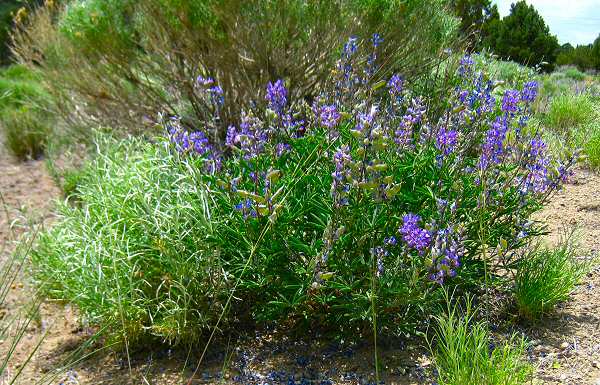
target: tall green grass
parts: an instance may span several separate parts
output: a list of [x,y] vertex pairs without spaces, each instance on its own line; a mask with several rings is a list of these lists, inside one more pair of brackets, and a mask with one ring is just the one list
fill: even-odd
[[590,262],[577,260],[577,250],[572,235],[563,239],[556,248],[549,248],[538,245],[529,251],[529,255],[518,264],[516,272],[514,293],[519,312],[522,317],[531,320],[537,319],[554,308],[558,303],[566,301],[577,284],[589,269]]
[[23,66],[14,65],[0,71],[0,129],[3,133],[5,146],[13,156],[21,160],[41,157],[44,152],[51,135],[54,119],[47,111],[49,96],[41,84],[39,76]]
[[[578,86],[583,90],[576,94],[576,87],[569,83],[565,83],[555,76],[544,78],[542,90],[546,95],[541,99],[547,103],[537,114],[536,118],[539,122],[546,138],[551,138],[550,143],[554,143],[554,147],[562,147],[574,150],[581,150],[587,165],[593,168],[600,168],[600,110],[598,96],[585,91],[586,84]],[[545,83],[552,84],[549,86]]]
[[465,308],[461,309],[458,305],[450,306],[446,315],[437,317],[437,324],[432,352],[438,373],[438,384],[443,385],[472,385],[476,384],[495,385],[524,385],[532,376],[532,367],[524,359],[526,345],[523,339],[513,335],[506,342],[495,344],[490,334],[487,324],[476,319],[477,312],[473,309],[471,300],[467,298]]
[[585,129],[597,118],[597,107],[594,101],[587,95],[568,95],[559,95],[552,99],[550,103],[549,108],[544,121],[547,127],[562,133],[569,134],[570,130],[575,131]]
[[73,196],[85,204],[81,208],[62,203],[58,208],[60,224],[41,236],[37,248],[32,257],[36,270],[36,280],[53,282],[47,289],[52,297],[73,301],[92,323],[102,319],[102,325],[111,325],[116,339],[125,335],[134,340],[141,335],[157,335],[172,342],[197,340],[202,332],[212,325],[220,313],[231,284],[230,278],[222,275],[219,258],[206,258],[202,240],[211,235],[206,188],[196,179],[198,170],[191,169],[176,172],[172,165],[176,160],[158,146],[135,140],[126,143],[105,145],[91,166],[83,170],[80,176],[82,182],[74,191]]

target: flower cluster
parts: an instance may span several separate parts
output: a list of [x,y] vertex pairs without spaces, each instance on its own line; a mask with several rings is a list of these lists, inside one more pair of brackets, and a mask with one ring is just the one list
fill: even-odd
[[420,216],[415,214],[410,213],[403,216],[403,222],[402,227],[400,227],[398,231],[402,234],[402,239],[407,245],[407,246],[420,252],[423,252],[429,245],[431,241],[431,234],[428,230],[421,228],[418,224],[421,220]]
[[431,263],[429,279],[439,284],[443,284],[445,279],[454,277],[456,274],[456,270],[460,265],[460,259],[464,253],[464,249],[462,235],[458,232],[454,226],[437,231],[434,238],[430,253]]
[[320,108],[319,113],[319,119],[321,124],[329,129],[336,127],[340,121],[341,115],[337,110],[336,105],[325,105]]
[[196,89],[200,91],[200,93],[205,94],[213,105],[219,109],[224,103],[224,96],[223,89],[217,84],[213,78],[209,77],[206,78],[201,76],[198,76],[195,83]]
[[225,145],[231,148],[236,148],[240,150],[246,160],[254,158],[263,152],[268,141],[268,131],[264,129],[263,123],[257,118],[251,115],[244,115],[241,120],[240,127],[230,126],[227,131]]
[[353,161],[349,153],[349,146],[341,146],[335,153],[333,157],[334,158],[335,170],[332,174],[332,181],[331,192],[335,206],[345,206],[349,204],[348,197],[351,186],[350,184],[352,180],[352,171],[351,166]]
[[266,94],[265,99],[267,100],[269,108],[270,108],[278,114],[281,115],[287,103],[287,90],[284,85],[282,80],[280,79],[273,83],[269,82],[267,86]]

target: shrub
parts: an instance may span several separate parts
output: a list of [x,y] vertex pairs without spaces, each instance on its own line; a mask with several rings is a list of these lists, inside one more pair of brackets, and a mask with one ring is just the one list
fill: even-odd
[[[248,108],[252,102],[263,103],[263,97],[256,98],[267,82],[275,78],[286,79],[294,98],[311,98],[317,95],[336,59],[345,35],[367,36],[378,30],[386,32],[380,54],[389,64],[385,71],[401,71],[408,77],[429,73],[435,62],[434,58],[442,49],[452,45],[458,22],[447,10],[446,0],[424,3],[419,0],[402,1],[396,0],[323,0],[307,2],[302,0],[267,1],[161,0],[136,1],[126,0],[71,1],[64,7],[41,7],[20,25],[15,35],[15,51],[22,62],[32,66],[41,63],[46,81],[55,94],[58,113],[70,119],[80,117],[79,125],[122,127],[135,132],[146,132],[151,125],[141,126],[140,122],[151,122],[157,111],[180,116],[188,127],[197,125],[213,113],[196,91],[194,83],[198,75],[216,78],[226,99],[218,114],[221,120],[236,119],[243,108]],[[380,73],[381,79],[391,74]],[[76,104],[78,115],[73,115]]]
[[589,267],[589,263],[577,260],[577,252],[570,238],[566,238],[557,247],[552,249],[538,245],[529,251],[529,255],[518,263],[516,272],[514,293],[519,312],[522,316],[530,320],[538,318],[554,308],[556,304],[567,300],[574,287],[587,272]]
[[596,108],[594,102],[586,95],[577,95],[568,94],[564,95],[559,95],[552,99],[547,113],[545,118],[545,122],[548,127],[562,133],[568,133],[583,128],[592,122],[596,115]]
[[471,307],[471,302],[467,301],[465,315],[461,317],[459,307],[449,308],[448,314],[437,318],[437,323],[435,339],[435,347],[432,351],[438,374],[438,381],[440,385],[466,385],[475,384],[498,385],[519,385],[527,383],[531,378],[533,371],[531,365],[526,362],[524,358],[526,347],[524,340],[513,335],[508,341],[498,344],[493,343],[487,326],[484,322],[476,320],[476,313]]
[[507,83],[511,86],[516,87],[522,86],[526,82],[531,80],[536,75],[536,71],[531,68],[512,61],[502,60],[495,59],[486,53],[483,53],[477,56],[477,60],[483,64],[488,70],[493,78]]
[[585,80],[586,76],[585,74],[581,72],[576,68],[569,67],[571,68],[567,68],[564,72],[565,76],[569,78],[577,81],[581,81]]
[[4,110],[0,113],[0,120],[4,133],[4,144],[16,158],[22,160],[39,158],[44,152],[49,134],[49,130],[45,120],[46,118],[44,114],[35,109],[24,107]]
[[596,169],[600,167],[600,123],[596,123],[588,139],[583,146],[583,153],[585,154],[587,162],[591,167]]
[[[420,327],[442,296],[444,286],[476,287],[514,262],[510,251],[522,247],[541,230],[528,219],[568,174],[572,159],[564,163],[547,155],[543,141],[522,129],[536,92],[536,83],[527,83],[522,90],[507,90],[500,101],[492,95],[494,83],[477,70],[470,56],[462,59],[457,76],[439,75],[456,83],[455,91],[441,99],[415,94],[397,74],[385,82],[376,81],[378,36],[362,55],[356,38],[349,39],[326,92],[311,106],[291,98],[282,80],[267,84],[267,107],[245,111],[237,125],[228,127],[225,141],[214,141],[208,130],[186,131],[179,116],[163,118],[169,141],[146,145],[135,139],[93,162],[77,191],[82,207],[61,207],[62,219],[44,237],[33,257],[39,277],[52,281],[51,295],[75,302],[93,321],[121,319],[131,339],[147,333],[174,341],[198,338],[203,329],[223,327],[250,315],[255,321],[288,320],[291,324],[329,327],[334,332],[358,336],[372,329],[385,334],[409,333]],[[200,78],[198,86],[207,103],[221,103],[210,90],[217,86],[213,79]],[[199,127],[224,123],[211,119]]]
[[43,154],[50,135],[51,119],[45,111],[49,99],[48,95],[40,84],[37,75],[23,66],[14,65],[0,71],[0,124],[2,128],[4,139],[4,144],[13,155],[19,159],[37,158]]

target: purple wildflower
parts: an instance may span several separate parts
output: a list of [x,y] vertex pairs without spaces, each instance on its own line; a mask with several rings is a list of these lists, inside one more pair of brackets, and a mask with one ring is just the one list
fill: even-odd
[[199,86],[205,86],[205,87],[213,84],[214,83],[214,79],[210,77],[205,78],[202,76],[198,76],[196,80],[196,84]]
[[283,143],[278,143],[276,146],[276,156],[279,157],[288,152],[291,150],[291,146],[289,144]]
[[371,250],[372,256],[373,254],[376,258],[376,265],[377,269],[376,272],[376,276],[379,277],[383,276],[384,272],[384,257],[388,256],[389,255],[388,251],[384,248],[380,246],[379,246],[372,249]]
[[491,128],[487,131],[485,141],[482,147],[482,151],[479,162],[479,169],[486,169],[491,164],[496,164],[500,163],[502,155],[505,153],[504,142],[508,128],[506,127],[506,123],[499,117],[497,117]]
[[345,44],[344,47],[343,52],[343,56],[347,58],[351,57],[353,54],[357,52],[358,46],[358,38],[355,36],[351,36]]
[[380,35],[379,33],[374,33],[371,40],[374,48],[377,48],[384,40]]
[[526,83],[525,83],[521,92],[520,98],[522,102],[529,103],[534,102],[536,98],[538,93],[538,85],[537,81],[531,81]]
[[350,189],[350,184],[348,183],[351,179],[352,173],[350,166],[352,159],[349,153],[350,149],[348,145],[341,147],[335,152],[334,157],[335,170],[332,174],[333,179],[332,182],[331,193],[334,200],[334,204],[337,206],[345,206],[349,204],[347,196]]
[[503,97],[502,102],[502,111],[509,113],[514,113],[518,112],[518,104],[520,97],[520,93],[516,90],[512,89],[510,90],[506,90]]
[[436,142],[435,144],[437,149],[443,153],[444,155],[448,155],[454,151],[454,147],[456,146],[458,138],[458,134],[456,130],[448,130],[442,126],[439,130],[436,136]]
[[464,55],[459,62],[459,66],[458,71],[459,75],[464,76],[469,74],[473,72],[474,61],[470,55]]
[[526,154],[525,158],[527,163],[525,167],[528,173],[523,182],[522,191],[525,194],[530,192],[537,193],[542,193],[546,191],[550,185],[550,179],[548,173],[548,168],[550,161],[546,154],[546,145],[538,136],[530,141],[529,151]]
[[403,240],[409,247],[417,250],[421,252],[429,246],[431,239],[431,235],[429,231],[425,229],[419,227],[418,223],[420,220],[420,216],[410,213],[403,217],[403,224],[399,231],[403,235]]
[[404,79],[398,74],[394,74],[390,79],[387,84],[387,86],[389,90],[390,95],[395,96],[400,96],[402,93],[404,85]]
[[273,83],[269,82],[267,86],[267,93],[265,98],[268,102],[270,108],[273,109],[276,113],[281,114],[284,108],[287,103],[287,91],[282,80],[280,79]]
[[341,117],[340,113],[339,113],[334,105],[325,105],[320,108],[320,114],[319,118],[320,122],[323,126],[328,128],[332,128],[336,127]]
[[461,240],[462,236],[452,227],[450,227],[439,231],[435,234],[435,238],[431,250],[432,266],[431,264],[429,279],[442,285],[446,278],[456,276],[456,270],[460,265],[460,259],[464,253],[464,249]]

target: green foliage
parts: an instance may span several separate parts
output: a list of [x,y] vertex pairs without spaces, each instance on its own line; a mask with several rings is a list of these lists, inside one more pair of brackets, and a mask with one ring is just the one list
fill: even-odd
[[541,89],[539,101],[536,105],[536,120],[546,139],[552,144],[550,148],[559,149],[567,149],[571,151],[581,150],[588,166],[596,169],[600,164],[600,158],[598,140],[600,133],[600,113],[598,109],[598,98],[600,94],[600,82],[592,77],[584,75],[572,66],[560,71],[547,75],[540,76]]
[[476,312],[472,307],[471,302],[468,298],[464,311],[457,306],[450,306],[446,315],[437,317],[437,324],[434,342],[435,346],[432,352],[438,373],[438,384],[443,385],[468,385],[475,384],[498,385],[519,385],[527,383],[531,378],[534,369],[525,360],[526,345],[523,339],[513,335],[506,342],[494,344],[486,323],[476,320]]
[[586,139],[583,144],[583,153],[585,154],[587,163],[593,168],[598,169],[600,168],[600,122],[596,122],[592,131],[588,135]]
[[5,0],[0,3],[0,65],[8,63],[10,59],[9,40],[9,34],[12,27],[13,21],[13,14],[21,5],[20,1],[14,0]]
[[39,82],[38,75],[22,66],[14,65],[0,70],[0,125],[4,138],[4,144],[17,159],[37,158],[43,154],[50,135],[52,120],[45,111],[49,101],[49,96]]
[[527,4],[524,0],[512,4],[510,14],[502,19],[501,23],[498,23],[497,30],[492,31],[490,37],[486,42],[493,52],[504,58],[507,58],[525,65],[536,66],[543,62],[550,63],[542,67],[546,69],[551,69],[556,58],[556,52],[559,47],[558,42],[556,37],[550,34],[549,29],[542,18],[538,13],[533,6]]
[[597,114],[597,108],[593,100],[588,95],[578,95],[566,94],[557,96],[552,99],[547,113],[545,116],[545,124],[550,128],[558,131],[564,133],[574,132],[579,129],[583,128],[590,124],[595,118]]
[[[119,325],[125,334],[113,329],[113,338],[135,340],[149,335],[175,342],[196,342],[205,330],[229,328],[237,322],[280,322],[301,327],[318,326],[337,335],[356,336],[372,332],[395,335],[419,331],[444,295],[443,285],[476,288],[514,263],[512,250],[520,249],[542,229],[534,222],[523,236],[518,236],[530,215],[539,209],[562,176],[549,168],[543,175],[530,173],[541,157],[546,165],[558,168],[559,162],[546,156],[542,147],[531,150],[536,141],[526,134],[515,136],[519,116],[505,114],[490,96],[491,89],[473,92],[474,101],[461,100],[458,91],[439,99],[429,96],[425,101],[440,104],[426,113],[411,89],[386,89],[386,83],[352,82],[335,94],[339,103],[339,122],[326,126],[319,111],[302,104],[289,106],[292,117],[304,113],[303,134],[295,135],[289,122],[272,109],[251,111],[239,124],[246,131],[229,130],[226,146],[206,146],[209,140],[203,132],[188,133],[177,118],[165,120],[170,142],[146,143],[139,138],[116,144],[100,145],[94,161],[83,171],[73,194],[78,206],[62,205],[56,226],[43,235],[33,257],[38,280],[47,283],[50,296],[74,302],[91,322]],[[442,119],[455,127],[455,142],[445,152],[426,123]],[[466,60],[456,81],[461,89],[472,90],[484,83],[470,60]],[[516,156],[503,156],[503,148],[483,146],[500,130],[487,131],[491,124],[504,121],[508,132],[504,139]],[[353,73],[340,73],[330,81],[334,86],[347,75],[352,79],[366,72],[353,61]],[[411,138],[402,139],[394,128],[411,118]],[[472,120],[466,121],[459,114],[473,107]],[[521,97],[515,101],[524,112],[529,101]],[[364,107],[367,97],[382,108]],[[421,246],[411,245],[414,236],[421,239]],[[406,226],[415,226],[405,238]],[[489,251],[482,255],[482,244]]]
[[568,44],[563,45],[559,50],[556,62],[559,65],[568,65],[575,66],[582,71],[587,70],[600,70],[600,35],[592,44],[584,45],[579,45],[575,48]]
[[516,272],[514,293],[520,314],[527,319],[534,320],[551,311],[558,303],[566,301],[576,285],[589,270],[590,263],[585,261],[579,261],[576,248],[571,237],[562,240],[556,248],[543,247],[539,244],[529,251],[529,255],[518,264]]
[[75,43],[78,48],[93,56],[93,51],[112,50],[118,50],[128,46],[134,41],[133,28],[131,21],[133,2],[129,0],[76,0],[68,3],[59,23],[58,27],[62,33]]
[[[54,284],[48,288],[55,297],[74,301],[91,322],[102,320],[105,325],[112,324],[125,329],[128,337],[133,339],[144,334],[157,335],[175,342],[181,339],[196,340],[201,332],[212,325],[221,312],[227,291],[232,286],[231,277],[222,275],[222,264],[218,257],[205,258],[205,238],[210,235],[210,214],[207,210],[208,192],[193,172],[174,166],[175,159],[163,150],[138,141],[125,144],[111,144],[81,175],[74,195],[86,204],[80,209],[66,204],[59,207],[62,225],[57,226],[41,238],[38,250],[32,257],[38,268],[38,278]],[[150,326],[151,330],[142,330],[146,326]]]
[[574,80],[579,81],[586,79],[586,75],[575,68],[567,68],[564,72],[565,76]]
[[45,121],[46,115],[36,109],[23,106],[23,107],[7,109],[0,112],[0,120],[4,134],[4,144],[16,158],[22,160],[39,158],[44,152],[49,135],[49,128]]
[[469,39],[474,47],[486,47],[487,45],[483,43],[491,37],[491,33],[497,29],[500,21],[497,5],[493,4],[490,0],[455,0],[451,1],[454,11],[461,20],[460,29],[461,33]]
[[535,70],[531,68],[512,61],[499,60],[484,52],[477,55],[476,60],[487,69],[492,78],[505,82],[507,87],[521,87],[525,82],[529,81],[537,75]]

